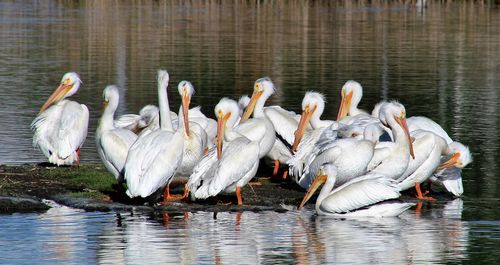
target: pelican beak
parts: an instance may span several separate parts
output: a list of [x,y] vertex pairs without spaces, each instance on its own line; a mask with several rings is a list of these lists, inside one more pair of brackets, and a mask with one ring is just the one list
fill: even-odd
[[242,117],[241,116],[240,123],[241,123],[247,120],[251,115],[252,114],[256,104],[258,100],[262,95],[264,91],[262,90],[259,91],[255,89],[250,100],[249,104],[246,109]]
[[188,116],[190,100],[191,99],[190,95],[186,92],[184,92],[182,96],[182,105],[183,111],[184,127],[186,136],[189,137],[190,132],[189,127],[189,121]]
[[397,117],[396,115],[395,119],[398,124],[403,128],[404,132],[406,135],[409,146],[411,158],[415,159],[415,155],[414,154],[412,137],[410,135],[406,120],[404,117]]
[[307,191],[301,203],[298,208],[299,210],[302,209],[305,204],[312,196],[315,192],[322,184],[326,182],[327,178],[327,176],[320,171],[315,179]]
[[225,127],[227,121],[231,114],[230,112],[223,116],[223,113],[219,111],[217,119],[218,120],[217,125],[217,135],[216,139],[217,151],[217,157],[219,161],[222,155],[222,145],[224,137]]
[[304,132],[305,128],[309,122],[310,119],[317,107],[316,105],[311,109],[309,105],[307,105],[303,112],[302,112],[298,127],[294,134],[295,134],[295,138],[292,147],[292,152],[295,152],[300,142]]
[[352,98],[353,94],[353,91],[350,92],[346,95],[343,90],[342,93],[342,98],[340,108],[338,113],[337,120],[338,121],[342,119],[347,116],[349,108],[350,108]]
[[460,153],[458,152],[456,152],[445,162],[439,165],[437,169],[439,170],[447,168],[454,166],[456,166],[459,162]]
[[62,83],[59,86],[46,101],[40,110],[39,114],[40,113],[44,111],[50,106],[54,103],[59,101],[64,98],[65,95],[72,89],[73,85],[74,84],[68,84],[68,82],[66,81]]

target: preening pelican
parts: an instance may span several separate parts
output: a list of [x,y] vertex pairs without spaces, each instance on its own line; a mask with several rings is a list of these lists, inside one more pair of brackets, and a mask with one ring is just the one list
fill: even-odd
[[411,132],[412,139],[416,139],[413,142],[413,146],[415,154],[415,158],[410,160],[407,168],[403,174],[398,180],[398,185],[401,191],[407,190],[412,187],[415,187],[418,199],[432,200],[432,197],[425,197],[420,188],[420,184],[427,180],[439,166],[442,155],[446,155],[450,152],[445,140],[441,137],[431,132],[423,130],[418,130]]
[[463,188],[461,174],[461,170],[472,161],[472,156],[468,147],[457,141],[453,141],[441,126],[429,118],[421,116],[415,116],[407,119],[408,127],[411,132],[421,129],[422,130],[430,131],[444,139],[448,145],[451,153],[444,158],[449,160],[439,167],[438,170],[430,179],[431,181],[442,185],[450,192],[456,196],[460,196],[463,192]]
[[366,130],[366,139],[360,140],[352,138],[336,139],[336,130],[325,130],[315,146],[314,149],[305,165],[303,172],[298,182],[300,186],[307,189],[314,180],[319,169],[323,165],[327,163],[334,165],[337,171],[336,185],[341,185],[361,175],[366,173],[367,167],[374,154],[374,149],[377,139],[372,139],[367,136],[372,135],[369,132],[372,126],[368,126]]
[[[125,178],[128,186],[127,195],[131,197],[140,196],[144,198],[149,196],[169,184],[182,160],[183,154],[184,142],[183,135],[185,131],[181,128],[174,131],[171,119],[167,91],[169,76],[166,70],[158,70],[158,89],[160,116],[160,129],[152,132],[138,139],[130,148],[125,165]],[[164,200],[169,199],[169,193],[164,196]]]
[[96,144],[99,157],[108,171],[112,173],[119,182],[123,182],[123,170],[128,152],[131,146],[137,139],[137,135],[129,130],[121,128],[115,128],[113,118],[119,102],[119,91],[117,87],[113,85],[110,85],[105,88],[103,92],[104,104],[104,111],[99,122],[96,132]]
[[404,106],[397,102],[393,101],[383,105],[380,110],[380,119],[384,125],[385,124],[391,128],[394,142],[380,142],[377,146],[373,158],[368,167],[371,173],[378,174],[394,179],[398,179],[406,170],[411,157],[415,158],[412,143],[406,122],[406,112]]
[[[159,129],[159,110],[157,106],[151,105],[146,105],[140,110],[138,115],[136,114],[127,114],[121,115],[118,119],[114,121],[114,126],[117,128],[123,128],[129,130],[138,135],[146,134],[152,131]],[[171,112],[172,119],[177,119],[177,113]]]
[[239,206],[243,203],[241,195],[241,188],[249,182],[255,175],[257,171],[259,162],[259,142],[256,140],[250,140],[233,129],[234,124],[237,120],[238,116],[239,108],[236,101],[224,98],[215,106],[215,113],[218,120],[217,141],[217,148],[212,148],[209,153],[205,156],[195,168],[187,184],[195,199],[204,199],[221,193],[231,193],[236,192]]
[[79,164],[80,160],[80,149],[86,139],[88,127],[89,115],[88,109],[85,105],[65,99],[76,93],[80,87],[81,81],[77,73],[73,72],[69,72],[64,75],[59,86],[47,100],[42,107],[38,115],[31,124],[31,128],[34,133],[33,140],[33,146],[38,147],[51,163],[58,165],[68,165]]
[[[250,140],[259,142],[259,158],[261,158],[268,154],[273,146],[276,138],[274,126],[264,113],[263,107],[266,101],[274,92],[274,85],[268,76],[255,81],[253,93],[249,104],[240,120],[240,124],[234,130],[246,137]],[[248,119],[253,112],[253,119],[248,120]]]
[[183,128],[184,132],[184,145],[182,161],[177,170],[176,175],[183,176],[188,176],[192,174],[193,169],[203,156],[207,145],[208,138],[206,131],[197,123],[189,120],[189,106],[191,98],[195,91],[193,85],[188,81],[181,81],[178,85],[178,91],[182,99],[182,105],[179,112],[179,116],[182,116],[182,120],[179,118],[179,128]]
[[448,160],[441,164],[438,169],[430,179],[432,182],[440,184],[444,186],[446,190],[456,196],[460,196],[464,193],[461,174],[461,170],[471,162],[472,162],[472,156],[468,147],[456,141],[449,144],[448,146],[452,155],[444,158]]
[[319,215],[348,216],[359,217],[363,216],[382,217],[392,217],[397,216],[415,204],[411,203],[394,203],[380,204],[380,202],[397,198],[400,196],[399,189],[395,180],[376,174],[369,174],[355,178],[340,186],[336,185],[338,170],[334,165],[328,163],[321,166],[318,171],[317,176],[304,197],[299,207],[299,210],[307,202],[314,193],[318,187],[324,183],[315,205],[316,211]]

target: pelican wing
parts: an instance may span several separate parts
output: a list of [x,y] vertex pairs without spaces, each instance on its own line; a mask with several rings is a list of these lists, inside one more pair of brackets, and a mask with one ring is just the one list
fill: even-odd
[[398,186],[396,181],[385,177],[381,175],[374,175],[370,174],[356,178],[340,186],[332,191],[321,203],[320,207],[322,211],[337,213],[351,212],[360,208],[374,204],[386,200],[398,198],[400,195]]
[[296,178],[300,177],[302,175],[305,165],[308,161],[312,161],[310,156],[314,156],[318,154],[312,152],[315,150],[315,146],[317,142],[320,138],[326,128],[318,128],[318,129],[306,131],[301,141],[298,146],[296,153],[293,156],[287,163],[289,165],[289,169],[290,175]]
[[158,130],[138,139],[130,148],[125,164],[125,178],[127,182],[128,189],[127,194],[131,197],[139,196],[146,197],[150,195],[160,188],[164,187],[171,179],[182,159],[183,142],[182,130],[173,133],[163,130]]
[[74,152],[82,146],[86,138],[87,134],[89,117],[89,113],[88,109],[85,105],[77,103],[78,102],[69,101],[64,107],[61,117],[60,126],[57,134],[58,142],[58,150],[60,158],[66,158],[73,154]]
[[415,116],[407,118],[407,120],[408,128],[410,132],[420,129],[432,132],[445,139],[446,143],[449,144],[454,141],[449,137],[449,136],[445,130],[438,124],[432,120],[426,117],[420,116]]
[[450,192],[456,196],[461,196],[463,193],[463,187],[461,173],[461,169],[456,167],[449,167],[451,168],[442,169],[435,172],[433,176],[436,182],[441,183],[446,189],[446,190]]
[[124,114],[126,115],[121,115],[118,119],[114,120],[114,127],[117,128],[121,128],[129,130],[134,132],[138,132],[140,130],[139,127],[139,123],[142,117],[136,114]]
[[263,119],[257,118],[252,118],[237,126],[234,130],[247,138],[251,141],[259,141],[264,138],[264,137],[266,133],[266,127],[262,122]]
[[218,167],[213,178],[212,178],[205,184],[197,190],[195,196],[202,199],[216,195],[238,182],[243,178],[254,177],[247,174],[252,171],[255,175],[255,168],[258,163],[259,159],[258,155],[259,151],[258,143],[249,141],[246,137],[240,137],[228,143],[223,151],[223,155],[218,163]]
[[128,152],[131,146],[135,141],[138,137],[134,133],[126,129],[117,128],[119,129],[116,129],[104,132],[100,138],[98,143],[102,153],[102,159],[107,169],[113,173],[117,179],[120,179],[120,176],[124,167]]
[[195,194],[197,190],[201,183],[213,177],[215,173],[218,160],[217,159],[217,149],[214,145],[195,167],[189,179],[187,184],[192,194]]
[[331,158],[336,158],[340,156],[342,152],[342,148],[339,146],[333,146],[316,156],[306,163],[306,166],[304,167],[304,171],[299,180],[298,183],[300,186],[307,189],[310,185],[315,179],[317,173],[322,165],[326,163],[334,163],[336,160]]
[[301,115],[298,115],[294,112],[285,110],[279,106],[270,106],[264,108],[264,112],[269,119],[272,123],[274,127],[277,134],[287,141],[289,145],[293,144],[295,138],[294,134],[298,127],[298,123],[297,116],[299,120]]

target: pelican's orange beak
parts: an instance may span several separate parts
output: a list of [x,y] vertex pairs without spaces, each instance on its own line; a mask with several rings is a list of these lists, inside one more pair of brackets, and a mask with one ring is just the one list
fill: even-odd
[[256,104],[258,100],[262,95],[264,91],[262,90],[258,91],[259,84],[257,84],[256,83],[255,88],[249,103],[245,111],[240,120],[240,124],[241,123],[247,120],[251,115],[252,114]]
[[344,90],[342,90],[342,98],[341,103],[338,114],[337,119],[338,122],[340,120],[347,116],[348,112],[350,108],[352,98],[353,94],[353,91],[350,92],[346,95],[344,92]]
[[182,99],[183,116],[184,122],[185,135],[189,137],[190,130],[189,129],[189,122],[188,115],[190,100],[191,99],[188,93],[187,92],[183,92]]
[[307,191],[301,203],[298,208],[300,210],[305,204],[312,196],[315,192],[322,184],[326,182],[327,178],[327,176],[320,171],[315,179]]
[[218,123],[217,121],[217,135],[216,139],[217,151],[217,156],[218,160],[220,160],[222,155],[222,144],[223,142],[225,129],[226,123],[231,114],[230,112],[223,116],[223,114],[220,110],[217,116]]
[[309,105],[307,105],[303,112],[302,112],[298,127],[294,134],[295,134],[295,138],[291,150],[293,152],[295,152],[300,142],[303,135],[305,129],[312,115],[316,109],[317,107],[316,105],[311,109]]
[[415,155],[414,154],[412,137],[410,135],[406,120],[404,117],[397,117],[396,115],[395,119],[396,121],[403,129],[408,141],[410,154],[413,159],[415,159]]
[[60,84],[58,88],[54,91],[41,108],[39,113],[43,112],[44,111],[50,106],[54,103],[59,101],[64,98],[65,95],[72,89],[73,85],[74,84],[68,84],[70,80],[65,80],[64,82]]
[[454,166],[457,166],[459,162],[460,153],[458,152],[456,152],[445,162],[438,166],[438,170],[444,169],[447,168]]

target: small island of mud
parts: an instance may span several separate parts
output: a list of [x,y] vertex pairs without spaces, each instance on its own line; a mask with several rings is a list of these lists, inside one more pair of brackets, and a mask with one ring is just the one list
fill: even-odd
[[[258,185],[247,185],[242,190],[244,205],[238,206],[235,195],[222,195],[205,200],[193,201],[188,200],[168,203],[164,205],[147,201],[143,199],[130,199],[125,194],[125,187],[118,184],[112,175],[101,165],[95,164],[81,165],[77,167],[58,167],[48,164],[10,166],[4,165],[0,166],[0,213],[27,212],[34,212],[43,211],[50,208],[41,200],[45,199],[52,200],[60,204],[89,211],[141,211],[148,212],[159,211],[176,213],[203,211],[217,212],[226,211],[285,211],[297,205],[305,194],[296,184],[283,180],[279,177],[271,178],[271,172],[264,170],[259,171],[257,175]],[[181,193],[185,182],[174,180],[171,185],[173,193]]]

